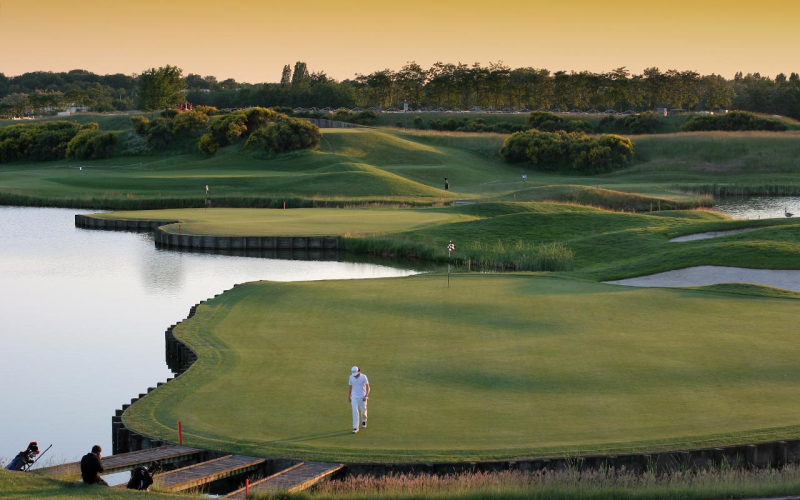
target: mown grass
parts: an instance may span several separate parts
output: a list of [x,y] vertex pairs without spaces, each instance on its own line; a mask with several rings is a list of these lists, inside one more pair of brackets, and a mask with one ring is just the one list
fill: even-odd
[[[417,475],[399,475],[377,478],[365,476],[323,483],[308,492],[288,495],[284,494],[280,498],[324,500],[399,499],[463,500],[476,499],[596,500],[642,499],[665,500],[711,500],[796,495],[800,489],[800,467],[788,466],[777,469],[745,470],[726,467],[713,467],[691,470],[676,470],[665,473],[646,472],[642,474],[610,469],[591,471],[570,470],[544,473],[530,473],[514,471],[454,474],[439,476]],[[254,498],[277,498],[265,494]]]
[[[23,500],[48,498],[54,500],[88,498],[96,498],[108,500],[146,498],[153,498],[153,494],[122,489],[85,485],[75,480],[66,480],[43,477],[33,473],[22,473],[0,470],[0,498],[12,500],[16,499]],[[176,494],[172,494],[163,498],[198,498],[195,496],[188,496]]]
[[[531,275],[458,274],[451,277],[449,290],[442,274],[398,279],[241,285],[201,306],[194,317],[176,328],[176,335],[199,353],[199,359],[184,375],[146,396],[130,408],[122,418],[133,430],[164,439],[174,439],[176,421],[183,420],[184,438],[190,445],[267,456],[363,462],[448,461],[587,453],[670,450],[789,438],[799,433],[797,345],[786,331],[796,313],[796,299],[746,296],[708,290],[634,289],[583,281]],[[362,367],[372,383],[370,428],[356,436],[350,434],[349,406],[345,398],[347,372],[353,363]]]
[[379,234],[405,231],[430,225],[475,219],[475,216],[442,211],[375,209],[313,209],[269,210],[231,208],[153,210],[143,211],[101,213],[93,216],[102,219],[159,220],[175,220],[181,223],[163,226],[167,232],[198,235],[229,236],[335,236],[346,234],[359,235]]
[[[635,136],[636,156],[629,169],[599,176],[576,176],[537,172],[528,166],[507,164],[496,153],[505,137],[498,134],[468,134],[380,129],[344,130],[326,129],[319,150],[267,158],[252,154],[234,145],[208,157],[180,148],[162,152],[86,162],[68,161],[0,164],[0,203],[116,209],[199,207],[205,203],[204,188],[209,184],[211,203],[219,207],[273,207],[287,200],[294,206],[337,206],[348,204],[426,205],[448,203],[456,199],[480,199],[569,201],[623,210],[671,209],[710,204],[711,199],[699,195],[752,185],[793,190],[800,167],[794,160],[800,150],[797,133],[708,133]],[[109,128],[123,128],[127,115],[105,119]],[[445,176],[450,180],[450,191],[442,190]]]

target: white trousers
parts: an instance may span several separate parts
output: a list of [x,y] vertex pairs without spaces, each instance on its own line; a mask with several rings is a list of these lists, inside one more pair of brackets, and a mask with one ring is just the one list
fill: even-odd
[[353,429],[359,428],[360,421],[359,416],[359,411],[363,420],[363,421],[367,421],[367,402],[363,401],[363,397],[358,398],[352,398],[351,407],[352,405],[353,425]]

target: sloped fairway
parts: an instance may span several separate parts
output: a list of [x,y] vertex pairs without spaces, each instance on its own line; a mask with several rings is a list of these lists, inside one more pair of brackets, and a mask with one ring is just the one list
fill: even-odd
[[297,209],[289,210],[243,209],[177,209],[100,213],[92,216],[103,219],[162,220],[176,220],[182,223],[164,226],[166,231],[185,234],[223,236],[264,236],[353,235],[382,234],[413,229],[450,222],[473,220],[474,216],[437,211],[377,209]]
[[[795,324],[800,302],[791,298],[755,298],[716,291],[635,289],[532,275],[455,275],[448,291],[444,276],[431,275],[399,279],[242,285],[201,306],[194,317],[177,328],[175,334],[198,351],[200,359],[184,375],[140,400],[124,414],[125,424],[139,432],[174,441],[176,422],[181,419],[188,444],[261,455],[356,462],[458,460],[607,451],[649,450],[797,437],[800,433],[800,351]],[[372,382],[369,429],[351,436],[350,408],[346,398],[349,366],[359,364]]]

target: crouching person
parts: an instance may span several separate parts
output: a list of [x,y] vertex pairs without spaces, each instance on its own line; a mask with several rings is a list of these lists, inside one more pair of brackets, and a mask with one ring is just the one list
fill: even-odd
[[91,452],[83,457],[80,464],[82,477],[84,483],[97,485],[108,486],[108,484],[100,477],[100,473],[104,471],[101,459],[102,448],[95,444],[92,448]]

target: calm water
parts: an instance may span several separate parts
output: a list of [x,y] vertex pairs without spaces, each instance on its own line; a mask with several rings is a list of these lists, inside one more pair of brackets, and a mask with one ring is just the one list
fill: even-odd
[[734,197],[718,198],[715,202],[714,209],[727,214],[736,219],[756,219],[779,218],[785,217],[785,210],[794,214],[795,217],[800,217],[800,197],[794,196],[792,197]]
[[239,283],[256,280],[292,281],[330,279],[357,279],[411,275],[414,271],[372,264],[281,260],[189,253],[155,249],[150,234],[83,230],[74,227],[74,210],[0,207],[0,381],[0,457],[11,457],[32,441],[38,441],[41,448],[54,444],[48,456],[57,460],[74,459],[87,452],[93,444],[100,444],[111,455],[111,416],[123,403],[171,375],[165,364],[163,332],[169,325],[185,318],[191,306]]

